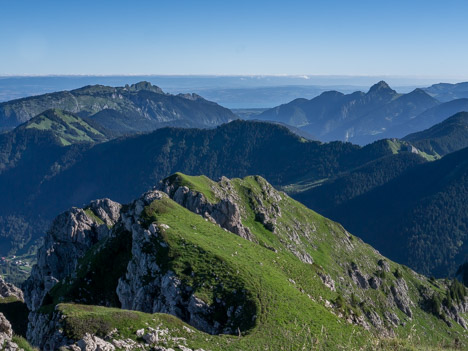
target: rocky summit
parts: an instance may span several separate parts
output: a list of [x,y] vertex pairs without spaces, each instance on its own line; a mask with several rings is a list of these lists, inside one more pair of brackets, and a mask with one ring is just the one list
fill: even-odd
[[47,234],[31,276],[24,285],[25,300],[30,310],[27,337],[30,342],[42,350],[204,350],[327,349],[340,350],[391,349],[395,345],[426,349],[435,345],[464,347],[468,344],[466,318],[468,303],[465,288],[456,281],[429,279],[387,259],[339,225],[315,213],[274,188],[259,175],[236,179],[221,178],[217,183],[204,176],[195,177],[177,173],[165,179],[153,189],[129,204],[121,205],[108,199],[94,201],[83,208],[73,208],[57,217]]

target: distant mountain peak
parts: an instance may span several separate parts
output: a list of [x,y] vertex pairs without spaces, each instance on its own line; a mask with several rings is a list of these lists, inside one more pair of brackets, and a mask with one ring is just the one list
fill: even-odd
[[145,90],[150,91],[161,94],[164,94],[164,91],[159,87],[151,84],[150,82],[146,81],[143,81],[136,83],[129,86],[127,85],[124,87],[130,91],[140,91]]
[[386,93],[390,93],[394,94],[397,92],[391,88],[385,81],[381,81],[375,84],[369,89],[368,94],[379,93],[377,94]]
[[429,94],[422,89],[421,88],[417,88],[415,89],[408,94],[419,95],[425,95],[430,96]]

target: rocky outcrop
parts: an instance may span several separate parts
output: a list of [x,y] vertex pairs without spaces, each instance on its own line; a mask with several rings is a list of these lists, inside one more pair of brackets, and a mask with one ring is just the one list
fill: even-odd
[[392,326],[396,327],[400,325],[400,320],[398,316],[394,313],[390,311],[385,311],[384,314],[385,318]]
[[53,286],[66,277],[74,277],[78,262],[93,245],[109,236],[112,227],[119,218],[121,205],[108,199],[92,201],[86,209],[73,208],[59,215],[52,224],[45,238],[44,246],[38,250],[37,263],[32,270],[31,275],[23,285],[25,302],[30,310],[27,337],[32,344],[41,346],[41,349],[47,349],[54,350],[57,345],[61,345],[66,343],[61,335],[57,333],[56,320],[36,311],[41,307],[44,298]]
[[249,229],[243,225],[241,220],[242,216],[242,208],[238,205],[241,201],[228,178],[222,177],[218,185],[212,188],[216,196],[219,200],[214,203],[209,202],[206,197],[202,193],[191,190],[186,186],[181,185],[177,178],[179,175],[174,175],[161,182],[158,189],[168,194],[171,199],[189,210],[202,216],[219,225],[223,228],[244,238],[251,241],[255,241],[254,237]]
[[336,291],[335,284],[334,280],[332,279],[330,275],[323,273],[318,273],[318,274],[322,281],[324,285],[333,291]]
[[259,193],[253,193],[252,196],[251,206],[254,211],[255,215],[255,219],[263,224],[265,228],[275,233],[275,227],[277,223],[278,218],[281,217],[281,210],[278,204],[282,199],[281,194],[277,191],[264,179],[260,177],[256,177],[255,179],[259,185],[261,190]]
[[382,284],[382,279],[378,277],[374,277],[373,275],[368,281],[369,284],[372,289],[379,289],[379,288]]
[[24,298],[23,291],[14,285],[10,283],[5,282],[5,281],[2,276],[1,278],[0,276],[0,297],[5,298],[10,297],[14,297],[20,301],[24,301]]
[[57,350],[62,346],[69,344],[73,342],[66,337],[62,331],[63,329],[62,323],[63,317],[60,312],[54,311],[53,314],[33,312],[29,314],[29,322],[27,334],[27,338],[30,343],[43,351],[50,351]]
[[[205,351],[203,348],[193,349],[186,346],[186,338],[178,336],[173,330],[159,326],[154,327],[148,326],[147,327],[136,331],[137,340],[129,338],[121,338],[119,329],[114,329],[112,333],[102,338],[90,333],[86,333],[83,338],[69,345],[60,348],[61,351],[69,350],[70,351],[106,351],[123,350],[127,351],[140,350],[173,351],[177,350],[188,351]],[[195,331],[183,326],[184,331],[192,333]],[[172,344],[174,348],[167,346]]]
[[88,333],[86,333],[84,337],[80,340],[76,342],[76,344],[79,348],[82,351],[114,351],[116,347],[112,344],[94,335],[92,335]]
[[386,273],[390,272],[390,267],[389,263],[385,260],[384,259],[380,259],[378,262],[378,265],[382,271]]
[[[169,196],[165,193],[156,190],[147,193],[135,203],[131,210],[122,214],[122,220],[127,230],[132,233],[132,258],[127,267],[127,274],[120,279],[116,291],[123,308],[152,313],[160,312],[175,315],[198,329],[211,334],[232,333],[236,331],[232,318],[243,306],[228,306],[232,311],[231,316],[221,300],[210,305],[199,298],[194,294],[192,287],[187,285],[172,271],[160,266],[157,262],[158,256],[167,246],[163,238],[164,231],[170,227],[163,223],[151,223],[147,230],[140,225],[140,214],[152,201]],[[213,317],[213,313],[216,308],[218,312],[226,309],[225,315],[222,322]]]
[[412,318],[412,311],[410,307],[414,304],[413,303],[408,294],[408,287],[405,280],[401,278],[396,279],[394,286],[393,284],[390,289],[393,296],[394,301],[397,307],[403,312],[410,318]]
[[[63,345],[84,350],[112,350],[114,346],[108,340],[104,341],[92,335],[87,335],[80,341],[69,340],[62,334],[57,331],[61,329],[61,315],[56,311],[53,318],[38,311],[45,294],[60,280],[73,278],[79,260],[91,246],[107,237],[114,238],[116,232],[123,230],[131,234],[131,258],[127,266],[125,275],[118,279],[116,293],[122,308],[152,313],[160,312],[174,315],[198,329],[211,334],[229,333],[234,334],[240,333],[237,319],[243,313],[244,305],[250,303],[245,290],[235,292],[237,298],[231,298],[228,292],[219,292],[231,300],[230,306],[217,297],[209,304],[196,295],[192,286],[188,285],[170,269],[158,263],[168,245],[164,238],[164,232],[170,228],[167,224],[156,222],[148,224],[142,215],[145,208],[154,202],[169,197],[166,193],[156,190],[146,193],[127,207],[124,211],[120,211],[120,205],[104,200],[94,202],[84,210],[73,209],[57,217],[47,237],[44,247],[40,250],[38,263],[26,285],[31,288],[28,292],[27,301],[33,310],[29,316],[28,339],[34,344],[45,350],[51,350]],[[253,322],[255,317],[249,313],[245,314]],[[66,260],[61,267],[60,260]],[[119,221],[115,222],[118,215]]]
[[38,252],[37,263],[33,268],[30,277],[23,286],[25,293],[25,300],[30,310],[34,311],[39,308],[46,293],[59,281],[75,272],[79,258],[83,256],[90,247],[109,235],[110,231],[109,227],[116,223],[122,205],[107,199],[93,201],[85,210],[74,208],[57,216],[46,236],[43,247]]
[[233,185],[231,180],[222,176],[218,183],[212,183],[211,190],[218,201],[211,202],[201,193],[181,184],[180,176],[176,174],[163,180],[157,188],[167,194],[173,200],[189,210],[202,216],[225,229],[246,239],[253,242],[259,242],[252,232],[241,221],[248,219],[248,212],[253,212],[255,220],[263,224],[266,229],[276,234],[282,233],[280,240],[285,247],[303,262],[313,264],[313,258],[307,251],[303,238],[310,239],[312,233],[316,230],[315,227],[309,228],[303,224],[295,223],[288,225],[277,220],[282,216],[279,204],[283,198],[283,194],[272,187],[266,180],[259,176],[252,177],[261,190],[244,189],[248,194],[250,200],[247,208],[238,191]]
[[118,220],[120,216],[120,212],[122,207],[120,204],[109,199],[100,199],[93,201],[89,204],[87,208],[89,209],[100,219],[108,226],[113,226]]
[[442,306],[442,311],[445,315],[447,317],[451,319],[462,326],[464,329],[468,329],[468,324],[466,321],[462,316],[462,314],[468,313],[468,297],[464,297],[464,301],[460,301],[459,303],[453,303],[450,307],[444,306]]
[[10,323],[1,312],[0,315],[0,350],[9,351],[23,351],[17,344],[12,341],[13,333],[13,331]]
[[368,281],[370,279],[368,275],[361,272],[356,263],[352,262],[351,264],[351,268],[348,272],[349,275],[352,279],[356,285],[362,289],[367,289],[371,286],[370,285]]

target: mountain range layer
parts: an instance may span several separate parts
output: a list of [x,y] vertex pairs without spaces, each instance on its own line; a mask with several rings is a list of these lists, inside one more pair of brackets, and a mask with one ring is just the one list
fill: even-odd
[[406,94],[399,94],[388,86],[385,82],[381,81],[370,88],[367,93],[357,92],[346,95],[336,91],[326,92],[310,100],[304,99],[297,99],[277,107],[265,111],[252,118],[282,122],[302,129],[314,135],[321,141],[342,140],[364,145],[382,138],[400,138],[410,133],[420,131],[444,120],[455,113],[468,110],[468,105],[466,97],[460,98],[454,94],[452,99],[437,100],[436,88],[418,89]]
[[98,85],[88,86],[75,90],[58,92],[9,101],[0,104],[0,130],[12,128],[49,109],[61,109],[78,115],[82,117],[89,117],[107,129],[122,133],[145,131],[153,130],[165,126],[192,127],[212,127],[227,122],[236,118],[231,111],[205,99],[195,94],[185,94],[173,95],[164,93],[160,88],[147,82],[141,82],[130,86],[120,87],[111,87]]
[[[364,144],[383,138],[400,138],[409,133],[420,131],[442,121],[455,113],[468,110],[468,95],[465,87],[467,83],[451,84],[438,84],[401,95],[381,81],[370,88],[367,93],[358,91],[347,95],[336,91],[327,91],[309,100],[302,98],[297,99],[259,114],[252,110],[246,114],[246,118],[276,121],[296,128],[323,141],[342,140],[360,144]],[[58,108],[77,114],[81,117],[90,117],[106,129],[122,134],[149,131],[166,126],[209,128],[232,120],[237,117],[226,109],[195,94],[185,94],[173,95],[165,93],[158,87],[144,81],[139,83],[116,88],[107,86],[95,85],[73,90],[46,94],[0,103],[0,129],[10,129],[48,109]]]

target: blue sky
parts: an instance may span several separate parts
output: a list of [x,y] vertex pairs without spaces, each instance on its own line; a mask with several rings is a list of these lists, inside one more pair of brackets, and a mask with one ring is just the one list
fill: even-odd
[[0,74],[182,74],[262,75],[277,74],[300,75],[376,75],[430,77],[464,79],[468,78],[468,1],[375,0],[371,1],[328,0],[324,1],[242,1],[157,1],[95,1],[0,0]]

